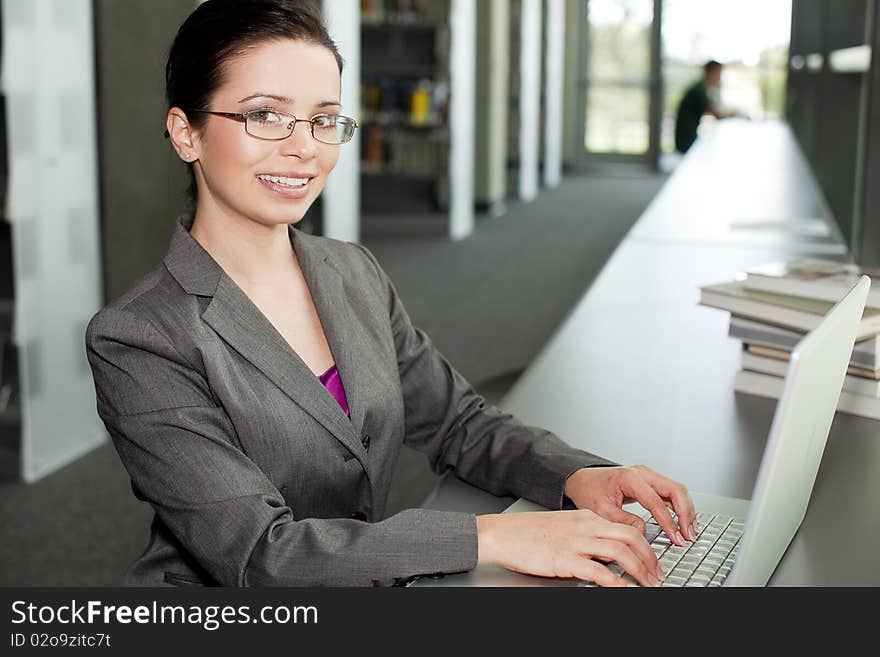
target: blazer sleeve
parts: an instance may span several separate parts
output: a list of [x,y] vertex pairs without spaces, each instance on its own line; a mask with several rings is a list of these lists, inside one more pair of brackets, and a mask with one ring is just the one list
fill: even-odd
[[350,519],[295,519],[281,494],[260,468],[244,453],[229,417],[214,400],[206,378],[175,349],[173,342],[148,321],[122,309],[107,308],[93,318],[87,330],[86,344],[97,393],[98,411],[134,484],[153,507],[161,520],[196,560],[222,585],[332,586],[389,585],[418,574],[461,572],[476,566],[477,552],[475,519],[472,514],[419,510],[405,511],[377,524]]
[[569,475],[583,467],[617,465],[610,461],[570,446],[550,431],[526,425],[513,416],[486,402],[438,350],[424,331],[414,327],[392,282],[367,248],[357,245],[370,260],[377,273],[389,305],[388,309],[396,349],[405,410],[406,444],[426,454],[437,474],[453,467],[458,477],[471,484],[497,495],[524,497],[552,509],[563,508],[565,482]]

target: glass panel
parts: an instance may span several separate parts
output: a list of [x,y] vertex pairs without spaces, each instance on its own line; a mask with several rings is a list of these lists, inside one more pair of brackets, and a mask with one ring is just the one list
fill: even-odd
[[649,146],[649,97],[651,26],[653,18],[653,0],[590,0],[588,4],[589,42],[586,111],[585,147],[590,153],[609,153],[644,154]]
[[[94,21],[92,1],[82,0],[61,3],[3,3],[3,8],[27,4],[39,7],[36,11],[27,10],[26,23],[3,26],[5,89],[7,95],[8,145],[9,184],[6,216],[11,223],[15,285],[13,338],[18,358],[18,390],[22,479],[32,483],[106,441],[106,432],[96,412],[95,391],[85,349],[86,324],[102,305],[97,166],[94,47],[92,32]],[[32,56],[39,46],[40,57]]]
[[628,79],[646,80],[650,69],[650,34],[653,17],[653,0],[590,0],[588,4],[589,38],[589,80]]
[[[736,110],[754,119],[777,118],[784,114],[784,97],[791,16],[791,0],[740,0],[734,4],[725,0],[664,0],[662,32],[664,94],[661,145],[663,151],[674,151],[674,124],[678,104],[687,87],[701,78],[703,64],[711,58],[724,64],[719,104],[728,109]],[[700,132],[705,132],[714,119],[705,116]]]
[[649,144],[649,125],[648,121],[649,97],[647,89],[613,85],[599,85],[593,84],[590,88],[586,113],[587,123],[585,146],[588,152],[603,153],[642,154],[647,151]]

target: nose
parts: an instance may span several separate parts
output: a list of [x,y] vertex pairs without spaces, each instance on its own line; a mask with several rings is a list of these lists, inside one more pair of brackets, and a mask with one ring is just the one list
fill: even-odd
[[309,159],[315,156],[317,152],[317,144],[311,132],[311,127],[309,121],[305,120],[297,120],[294,125],[292,133],[282,142],[283,154],[296,156],[302,159]]

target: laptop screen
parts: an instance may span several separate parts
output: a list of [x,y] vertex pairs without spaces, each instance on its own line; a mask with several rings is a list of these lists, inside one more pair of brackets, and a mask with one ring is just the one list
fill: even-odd
[[745,586],[762,586],[770,577],[804,518],[837,405],[870,285],[870,278],[864,276],[824,317],[820,324],[803,338],[794,349],[789,364],[782,394],[777,405],[756,482],[744,530],[739,556],[727,584]]

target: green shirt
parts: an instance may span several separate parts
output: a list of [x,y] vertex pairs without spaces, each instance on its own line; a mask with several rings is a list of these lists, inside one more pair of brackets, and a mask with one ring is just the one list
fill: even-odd
[[675,136],[676,149],[683,153],[689,149],[697,137],[697,129],[702,117],[708,110],[710,106],[710,101],[706,86],[700,80],[689,87],[680,101],[676,117]]

